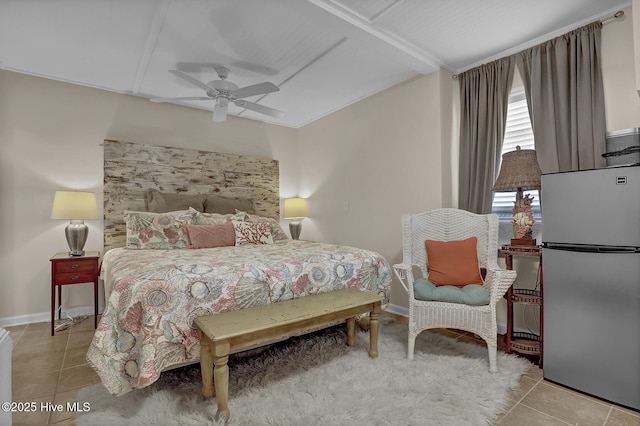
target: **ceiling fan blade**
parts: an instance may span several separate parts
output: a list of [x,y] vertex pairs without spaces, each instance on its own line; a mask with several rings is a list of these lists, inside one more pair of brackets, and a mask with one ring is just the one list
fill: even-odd
[[239,99],[274,92],[279,91],[279,88],[274,84],[270,82],[264,82],[254,85],[248,86],[241,88],[235,90],[231,92],[231,96],[232,95]]
[[150,101],[153,102],[157,103],[164,102],[181,101],[198,100],[211,100],[211,98],[207,97],[177,97],[175,98],[151,98]]
[[211,87],[210,87],[206,84],[194,78],[188,74],[182,71],[178,70],[169,70],[169,72],[181,78],[206,91],[212,90],[211,89]]
[[217,102],[214,108],[212,119],[213,122],[220,122],[225,121],[227,115],[228,107],[228,102]]
[[243,100],[239,100],[234,102],[236,106],[250,110],[277,118],[281,117],[285,114],[281,111],[268,107],[255,103]]

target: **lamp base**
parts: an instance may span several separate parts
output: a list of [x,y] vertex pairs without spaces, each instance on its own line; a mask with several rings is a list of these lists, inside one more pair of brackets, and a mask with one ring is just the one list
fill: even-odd
[[71,220],[69,225],[66,226],[65,230],[65,234],[70,251],[69,254],[72,256],[80,256],[84,255],[83,249],[87,239],[88,235],[88,227],[83,220]]
[[524,238],[520,239],[511,239],[511,245],[514,246],[535,246],[536,244],[536,240],[532,239]]
[[292,240],[298,240],[301,232],[301,221],[297,220],[291,220],[289,224],[289,228]]

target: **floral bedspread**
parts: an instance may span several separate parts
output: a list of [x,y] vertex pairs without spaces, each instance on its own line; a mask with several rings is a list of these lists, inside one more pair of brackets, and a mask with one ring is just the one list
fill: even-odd
[[162,371],[181,364],[198,362],[200,348],[197,329],[193,324],[195,317],[267,304],[348,287],[370,291],[383,296],[383,305],[388,303],[391,275],[389,263],[378,253],[357,248],[293,240],[286,240],[267,245],[251,245],[207,249],[141,250],[113,249],[105,254],[102,265],[102,275],[107,278],[110,293],[106,307],[87,354],[87,361],[97,372],[106,388],[114,395],[121,395],[133,389],[144,388],[158,379]]

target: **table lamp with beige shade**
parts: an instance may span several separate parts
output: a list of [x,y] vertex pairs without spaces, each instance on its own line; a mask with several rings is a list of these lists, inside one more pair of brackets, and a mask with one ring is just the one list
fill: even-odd
[[306,199],[302,198],[290,198],[284,200],[284,210],[283,219],[290,219],[289,228],[292,239],[296,240],[299,239],[301,228],[301,221],[308,216],[308,212],[307,208]]
[[82,256],[84,252],[83,249],[88,236],[88,227],[83,220],[98,219],[96,196],[94,192],[68,191],[56,191],[54,198],[51,215],[51,219],[60,219],[71,220],[65,229],[65,233],[71,256]]

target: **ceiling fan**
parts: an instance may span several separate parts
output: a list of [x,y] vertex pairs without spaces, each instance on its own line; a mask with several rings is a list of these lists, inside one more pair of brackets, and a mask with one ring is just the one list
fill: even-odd
[[235,84],[226,80],[229,74],[230,70],[224,66],[215,67],[219,80],[215,80],[205,83],[180,70],[169,70],[169,72],[204,90],[207,96],[201,97],[151,98],[150,102],[163,102],[197,100],[215,100],[216,103],[211,121],[220,122],[226,119],[228,108],[230,102],[239,107],[277,118],[283,116],[284,112],[265,106],[244,100],[243,98],[255,96],[279,91],[279,88],[274,84],[270,82],[265,82],[240,88]]

